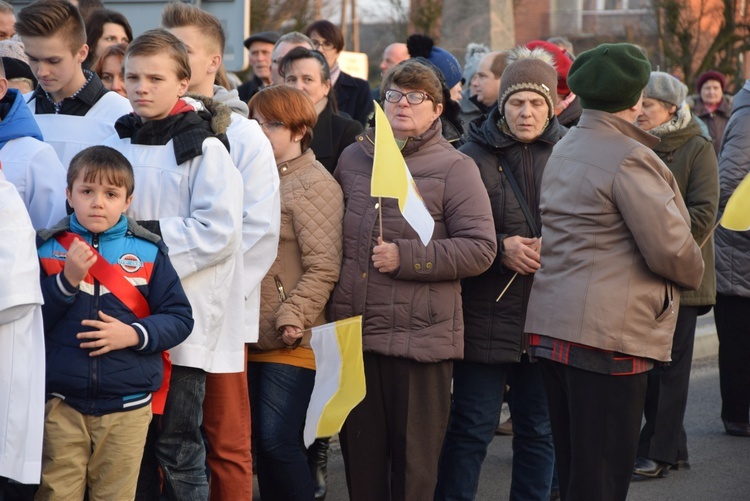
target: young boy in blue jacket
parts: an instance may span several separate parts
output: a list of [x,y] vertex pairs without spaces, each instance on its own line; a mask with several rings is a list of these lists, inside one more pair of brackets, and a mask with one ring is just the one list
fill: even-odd
[[114,149],[95,145],[82,151],[72,159],[67,177],[67,200],[75,213],[50,229],[39,232],[47,360],[45,424],[42,465],[42,481],[36,499],[82,499],[88,486],[90,499],[133,499],[147,431],[152,415],[151,406],[152,394],[160,388],[163,376],[162,352],[177,345],[187,338],[193,327],[192,309],[162,241],[123,215],[133,198],[134,178],[132,167],[126,158]]

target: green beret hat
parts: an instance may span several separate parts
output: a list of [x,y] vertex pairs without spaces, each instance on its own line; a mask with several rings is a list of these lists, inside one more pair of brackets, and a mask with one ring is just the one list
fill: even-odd
[[618,44],[602,44],[591,50],[581,53],[572,64],[568,76],[568,87],[580,98],[581,106],[585,109],[594,109],[612,113],[629,108],[637,103],[649,81],[651,70],[650,62],[639,48],[631,44],[620,43]]

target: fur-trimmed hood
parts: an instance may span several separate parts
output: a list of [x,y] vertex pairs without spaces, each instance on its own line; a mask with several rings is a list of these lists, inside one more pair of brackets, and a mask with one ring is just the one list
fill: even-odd
[[186,96],[201,103],[211,115],[211,122],[210,120],[211,129],[217,134],[225,134],[231,122],[232,109],[215,98],[211,98],[201,95],[189,93]]

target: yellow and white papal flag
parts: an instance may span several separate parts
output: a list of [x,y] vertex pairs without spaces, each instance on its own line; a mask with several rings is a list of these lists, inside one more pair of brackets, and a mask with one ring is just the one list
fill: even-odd
[[734,231],[745,231],[750,230],[750,174],[748,174],[738,186],[730,197],[726,205],[720,224],[725,228]]
[[362,347],[362,316],[357,316],[312,328],[311,345],[315,356],[316,370],[314,386],[307,412],[304,433],[304,446],[309,447],[317,437],[330,437],[340,431],[347,416],[354,407],[364,399],[366,391]]
[[392,129],[381,107],[375,101],[375,139],[373,169],[371,181],[371,197],[385,197],[398,199],[399,208],[403,216],[409,224],[417,233],[425,247],[429,242],[433,233],[435,223],[424,203],[394,137]]

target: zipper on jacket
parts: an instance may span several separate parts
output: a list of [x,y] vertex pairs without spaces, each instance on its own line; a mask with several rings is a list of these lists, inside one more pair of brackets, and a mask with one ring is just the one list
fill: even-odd
[[[92,412],[96,407],[96,400],[98,396],[98,392],[100,381],[98,372],[99,370],[99,356],[95,357],[91,357],[92,378],[91,379],[91,402]],[[98,280],[94,278],[94,291],[93,295],[94,299],[94,312],[93,310],[94,319],[99,320],[99,316],[98,313],[100,304],[100,284]],[[94,234],[92,238],[92,247],[98,251],[99,247],[99,234]]]

